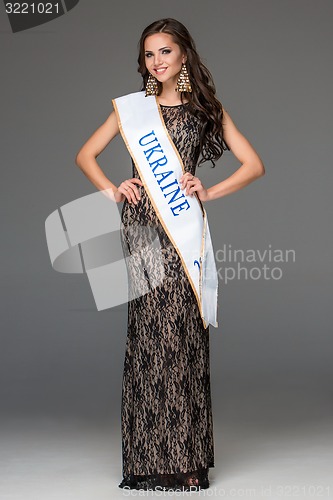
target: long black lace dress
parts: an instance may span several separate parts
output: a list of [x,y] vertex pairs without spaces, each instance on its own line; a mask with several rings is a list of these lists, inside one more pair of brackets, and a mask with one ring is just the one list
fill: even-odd
[[[128,328],[123,377],[121,417],[122,436],[123,478],[119,488],[144,489],[191,490],[209,487],[208,473],[210,467],[214,467],[213,427],[210,378],[209,327],[204,328],[196,298],[178,255],[160,222],[143,185],[140,189],[141,198],[136,205],[125,200],[122,211],[122,242],[124,253],[128,256],[148,242],[147,232],[142,231],[142,226],[154,228],[159,237],[165,275],[161,285],[149,288],[148,292],[128,302]],[[199,152],[200,121],[189,112],[187,104],[176,106],[161,106],[162,115],[169,133],[177,148],[183,161],[185,169],[194,175]],[[139,259],[134,259],[129,268],[136,291],[148,283],[151,275],[141,269]],[[140,177],[132,161],[133,177]]]

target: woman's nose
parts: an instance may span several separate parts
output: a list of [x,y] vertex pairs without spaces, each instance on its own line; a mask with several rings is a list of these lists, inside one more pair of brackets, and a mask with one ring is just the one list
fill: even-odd
[[156,66],[160,65],[162,61],[161,60],[161,56],[159,53],[155,55],[154,58],[154,62],[155,66]]

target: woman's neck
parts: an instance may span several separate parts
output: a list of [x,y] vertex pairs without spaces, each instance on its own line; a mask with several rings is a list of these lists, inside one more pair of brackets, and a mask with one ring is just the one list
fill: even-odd
[[163,105],[167,105],[172,106],[180,104],[182,104],[181,95],[181,93],[175,90],[177,84],[177,80],[173,81],[163,83],[162,93],[158,96],[158,102]]

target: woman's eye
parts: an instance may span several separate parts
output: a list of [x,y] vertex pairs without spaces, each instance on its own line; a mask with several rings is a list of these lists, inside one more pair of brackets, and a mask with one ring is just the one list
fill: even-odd
[[[162,54],[170,54],[171,52],[171,50],[169,49],[164,49],[162,52]],[[151,53],[147,53],[146,52],[145,57],[149,58],[153,56],[152,55]]]

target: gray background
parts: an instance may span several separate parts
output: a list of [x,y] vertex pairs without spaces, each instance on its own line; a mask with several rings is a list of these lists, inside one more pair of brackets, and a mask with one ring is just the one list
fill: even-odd
[[[97,312],[86,275],[56,273],[51,266],[43,227],[49,214],[66,203],[96,191],[73,162],[79,148],[112,111],[111,99],[140,89],[140,77],[137,71],[137,43],[143,28],[156,19],[173,16],[183,22],[192,34],[202,58],[213,74],[218,96],[242,133],[250,140],[265,164],[266,176],[234,194],[205,204],[215,251],[229,244],[234,249],[295,249],[296,262],[268,263],[283,269],[281,280],[243,279],[220,283],[218,329],[211,327],[211,376],[215,434],[216,466],[212,472],[212,484],[230,488],[258,487],[255,498],[261,498],[260,483],[272,488],[265,498],[311,498],[331,496],[328,472],[332,465],[332,338],[330,321],[332,306],[332,210],[331,206],[332,158],[328,139],[332,137],[332,1],[241,0],[167,1],[118,2],[82,0],[71,12],[45,25],[12,35],[1,3],[0,7],[1,79],[2,100],[1,109],[1,212],[2,226],[1,249],[1,346],[0,373],[2,498],[80,498],[109,498],[123,493],[117,486],[121,476],[120,421],[121,384],[126,335],[127,305]],[[119,136],[104,151],[97,160],[111,181],[117,185],[131,175],[130,158]],[[196,171],[207,188],[221,181],[238,168],[239,164],[230,151],[224,155],[213,170],[208,163]],[[298,493],[278,488],[294,486]]]

